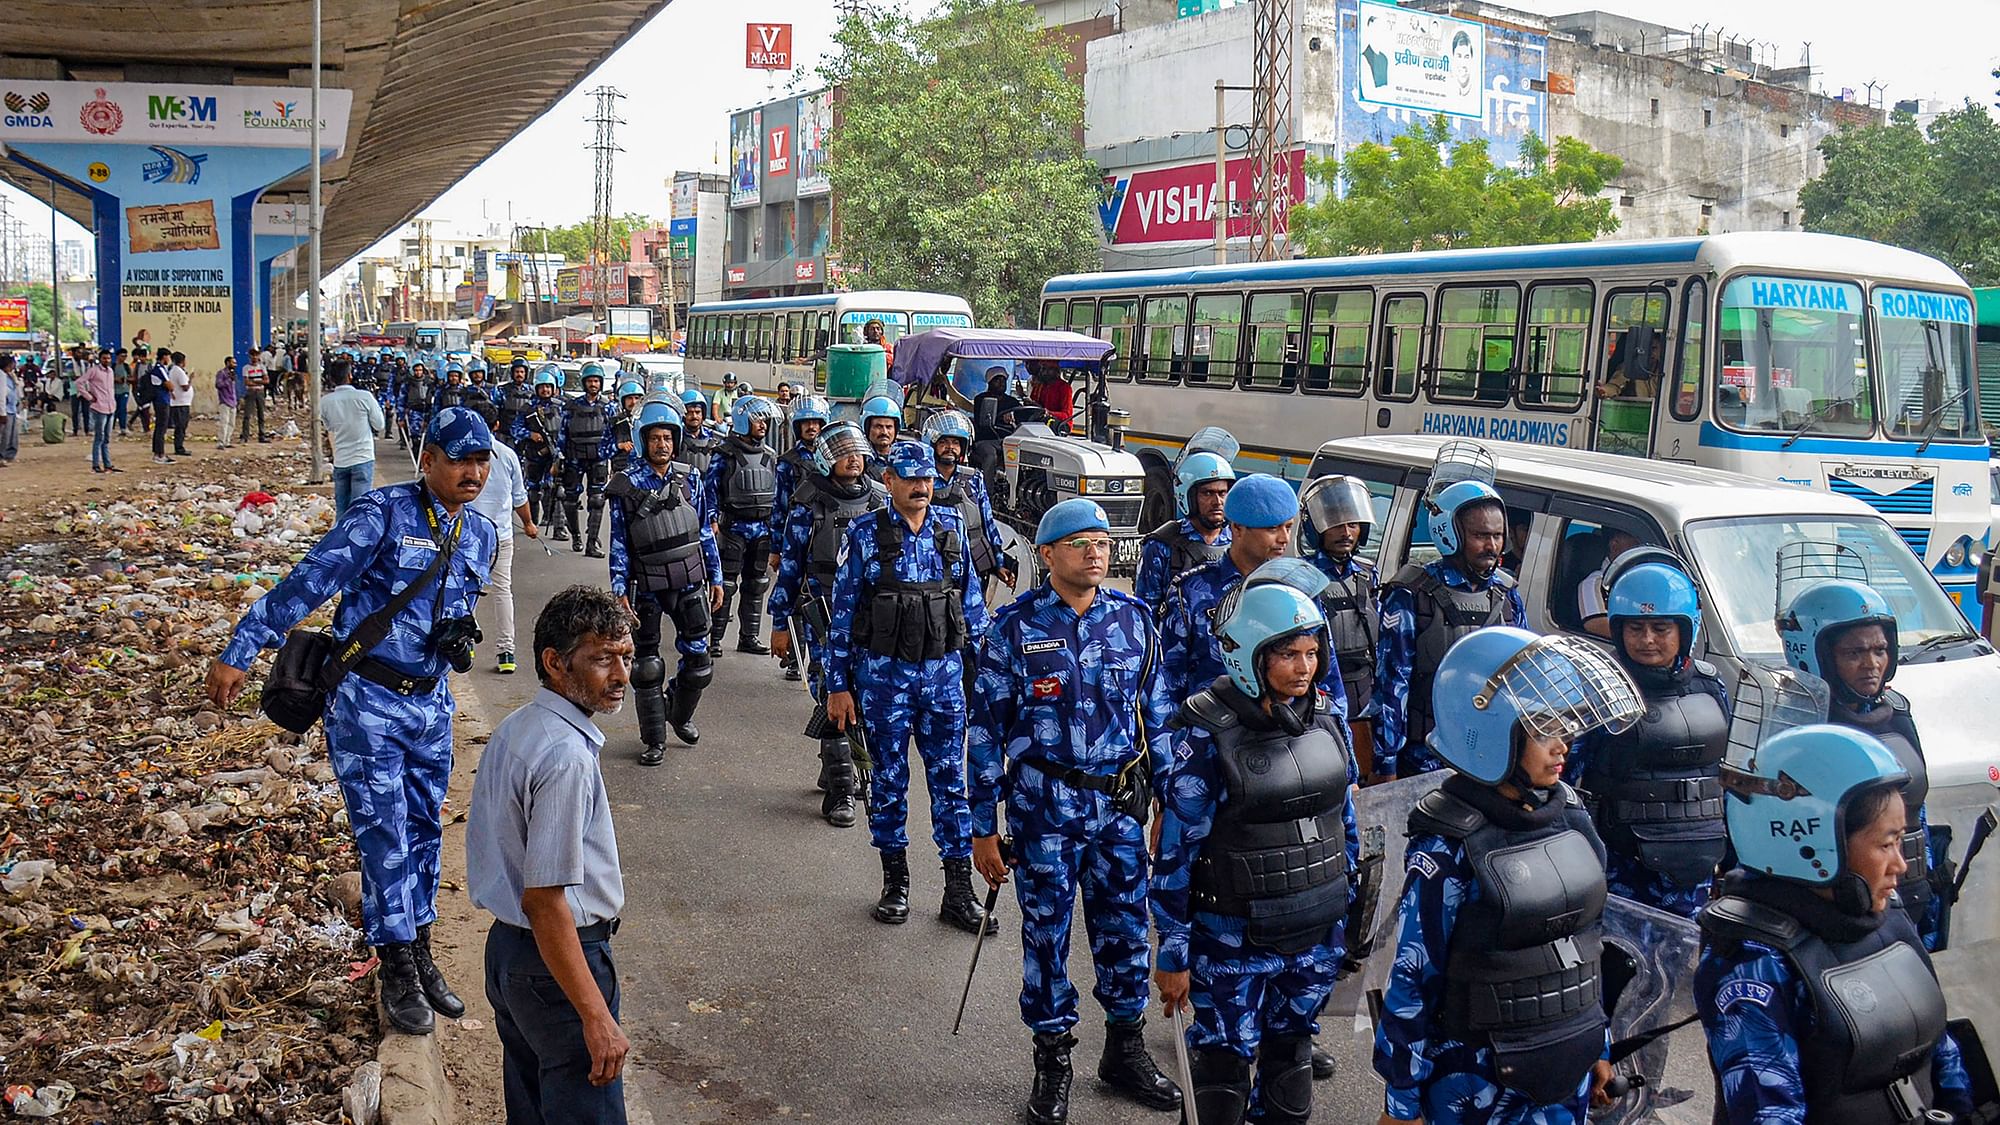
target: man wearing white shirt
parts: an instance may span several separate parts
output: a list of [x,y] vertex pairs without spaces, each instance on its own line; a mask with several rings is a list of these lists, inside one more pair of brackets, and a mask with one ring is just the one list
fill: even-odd
[[186,357],[184,353],[176,351],[171,354],[171,363],[167,370],[174,444],[174,455],[183,457],[191,455],[185,447],[186,433],[189,423],[194,396],[192,380],[185,367]]
[[481,607],[489,603],[496,607],[497,619],[496,638],[498,649],[496,671],[504,675],[516,672],[516,624],[511,578],[515,544],[513,524],[517,514],[527,538],[539,539],[539,531],[531,515],[524,473],[518,457],[511,448],[497,441],[492,449],[488,481],[470,506],[491,518],[498,531],[498,546]]
[[351,386],[352,371],[350,362],[342,357],[328,365],[327,376],[334,389],[321,399],[320,422],[331,448],[336,522],[342,517],[351,503],[372,488],[375,437],[385,430],[386,423],[382,411],[373,396]]

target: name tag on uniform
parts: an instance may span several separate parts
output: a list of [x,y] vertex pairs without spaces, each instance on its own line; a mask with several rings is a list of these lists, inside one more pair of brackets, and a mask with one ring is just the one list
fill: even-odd
[[1046,676],[1034,680],[1031,685],[1031,690],[1034,698],[1041,699],[1052,699],[1059,698],[1062,692],[1062,683],[1060,677],[1054,676]]
[[1029,642],[1022,645],[1022,653],[1028,655],[1063,650],[1067,647],[1065,642],[1059,638],[1041,641]]
[[406,547],[425,549],[435,551],[439,548],[435,542],[427,538],[419,536],[411,536],[405,535],[401,540],[402,545]]

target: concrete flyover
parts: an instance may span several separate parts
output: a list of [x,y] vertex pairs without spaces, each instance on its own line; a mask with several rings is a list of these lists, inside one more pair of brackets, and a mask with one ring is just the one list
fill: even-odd
[[[326,164],[323,263],[330,270],[402,224],[553,105],[671,0],[322,0],[323,83],[354,92],[343,155]],[[164,4],[149,0],[8,0],[0,9],[0,81],[57,81],[307,87],[311,81],[311,0],[207,0],[199,4]],[[49,196],[49,180],[12,161],[0,160],[0,177],[41,199]],[[309,184],[301,174],[272,185],[261,201],[305,205]],[[86,194],[58,186],[56,206],[89,230],[92,206]]]

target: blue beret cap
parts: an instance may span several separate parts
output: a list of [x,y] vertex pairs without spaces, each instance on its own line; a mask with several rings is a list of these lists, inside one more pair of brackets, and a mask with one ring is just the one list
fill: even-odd
[[1224,514],[1227,522],[1250,528],[1272,528],[1297,517],[1299,510],[1298,494],[1283,479],[1267,474],[1252,474],[1238,479],[1228,494]]
[[457,461],[472,453],[491,450],[493,441],[489,427],[478,414],[465,407],[449,407],[438,412],[431,422],[424,438],[424,445],[435,445],[441,448],[447,457]]
[[890,469],[896,476],[906,479],[932,478],[936,476],[935,458],[929,446],[919,441],[905,439],[894,442],[887,451],[886,460]]
[[1035,540],[1037,546],[1048,545],[1081,531],[1110,531],[1107,515],[1097,502],[1077,496],[1061,502],[1048,509],[1038,524]]

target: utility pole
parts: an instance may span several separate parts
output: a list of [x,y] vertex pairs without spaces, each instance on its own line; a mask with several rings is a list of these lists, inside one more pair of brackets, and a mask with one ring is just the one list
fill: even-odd
[[1253,111],[1250,132],[1250,151],[1253,210],[1251,258],[1256,262],[1279,258],[1278,238],[1290,206],[1293,59],[1292,0],[1255,0],[1253,19]]
[[596,100],[596,109],[590,120],[595,127],[594,139],[588,147],[595,155],[595,207],[591,240],[591,255],[595,260],[594,291],[591,296],[594,318],[603,321],[603,330],[608,333],[609,280],[611,257],[614,159],[619,149],[615,142],[615,127],[624,122],[617,115],[617,104],[625,95],[615,87],[605,84],[590,92]]
[[311,452],[310,483],[318,484],[327,480],[326,463],[319,434],[319,407],[322,372],[322,334],[320,320],[320,289],[323,216],[322,205],[321,162],[322,0],[312,0],[312,54],[309,134],[310,154],[310,192],[308,324],[308,371],[305,382],[309,419],[305,437]]

